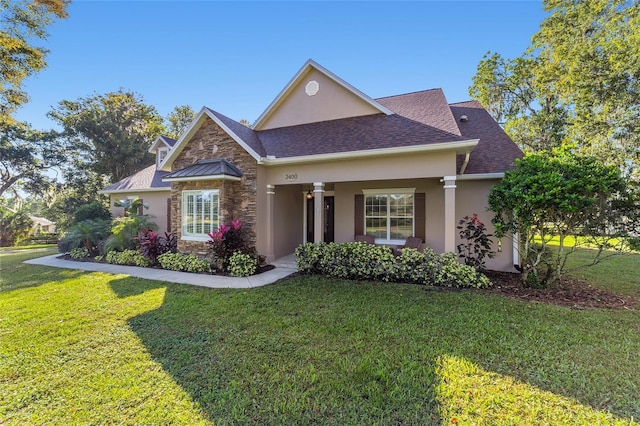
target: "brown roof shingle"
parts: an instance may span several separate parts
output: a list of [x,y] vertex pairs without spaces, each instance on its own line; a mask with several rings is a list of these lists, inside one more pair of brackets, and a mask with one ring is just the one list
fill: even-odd
[[396,113],[410,119],[445,131],[460,136],[461,134],[450,109],[446,97],[440,88],[375,99],[376,101]]
[[273,155],[278,158],[337,153],[432,144],[466,140],[462,137],[428,125],[420,123],[399,115],[374,114],[370,115],[312,123],[295,126],[264,130],[256,132],[268,155]]
[[[523,158],[523,153],[478,101],[473,100],[449,105],[464,138],[479,139],[479,143],[470,155],[470,160],[464,174],[489,173],[503,172],[511,169],[516,158]],[[463,158],[459,156],[458,161],[458,172],[462,164]],[[462,115],[467,115],[467,121],[459,120]]]

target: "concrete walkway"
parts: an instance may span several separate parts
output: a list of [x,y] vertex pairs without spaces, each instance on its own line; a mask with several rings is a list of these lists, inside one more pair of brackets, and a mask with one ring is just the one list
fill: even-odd
[[284,262],[271,271],[245,278],[238,278],[222,276],[180,272],[161,269],[116,265],[100,263],[71,261],[56,258],[61,254],[57,254],[24,261],[23,263],[62,268],[120,274],[152,280],[165,281],[174,283],[187,284],[212,288],[249,288],[267,285],[279,280],[296,272],[295,268],[286,267],[283,265],[292,265],[288,262]]

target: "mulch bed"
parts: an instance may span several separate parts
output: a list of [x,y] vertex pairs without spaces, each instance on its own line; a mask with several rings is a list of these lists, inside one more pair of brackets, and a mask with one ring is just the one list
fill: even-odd
[[486,274],[495,285],[485,291],[498,293],[511,298],[567,306],[579,309],[594,308],[615,308],[632,309],[640,301],[627,297],[626,298],[603,289],[595,288],[583,281],[569,277],[565,277],[553,287],[546,289],[523,288],[519,281],[519,274],[493,271],[486,271]]

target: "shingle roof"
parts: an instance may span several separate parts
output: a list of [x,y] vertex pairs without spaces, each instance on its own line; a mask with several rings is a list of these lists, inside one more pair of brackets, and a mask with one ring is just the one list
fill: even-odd
[[102,192],[110,193],[111,192],[139,190],[158,189],[170,189],[170,184],[161,180],[168,173],[166,172],[157,170],[155,164],[154,164],[107,187],[102,190]]
[[171,147],[175,146],[176,140],[163,135],[158,136],[168,145]]
[[265,150],[260,140],[252,129],[235,121],[232,119],[220,113],[209,108],[207,108],[208,111],[216,116],[219,120],[246,143],[252,149],[260,156],[265,156],[266,154]]
[[279,158],[358,151],[386,148],[404,147],[466,140],[461,137],[433,127],[406,118],[399,115],[374,114],[365,116],[348,118],[259,131],[257,133],[268,155],[273,155]]
[[236,166],[224,159],[207,159],[203,160],[199,160],[194,164],[180,170],[172,172],[164,176],[164,180],[170,180],[187,178],[213,176],[228,176],[238,178],[242,177],[243,174]]
[[459,136],[461,135],[442,89],[434,89],[393,96],[375,99],[375,100],[395,113],[405,117]]
[[[478,101],[468,101],[449,105],[454,116],[457,120],[457,124],[463,136],[468,138],[479,139],[479,143],[471,153],[470,160],[464,174],[504,172],[511,169],[516,158],[523,158],[523,153]],[[464,158],[458,157],[458,171]],[[460,116],[467,115],[467,121],[460,121]]]

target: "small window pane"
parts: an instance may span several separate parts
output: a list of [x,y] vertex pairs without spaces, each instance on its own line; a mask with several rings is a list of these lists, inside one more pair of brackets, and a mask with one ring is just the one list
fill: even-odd
[[182,216],[183,226],[183,236],[206,238],[208,233],[218,229],[219,220],[218,216],[219,208],[219,197],[218,190],[207,190],[203,191],[183,191],[183,212]]

